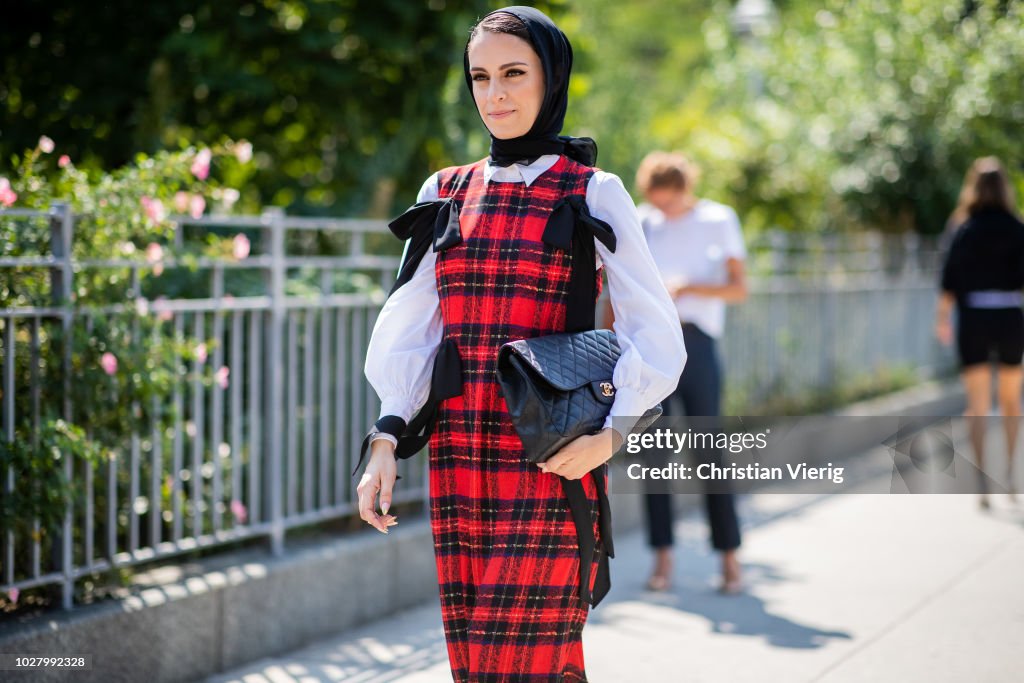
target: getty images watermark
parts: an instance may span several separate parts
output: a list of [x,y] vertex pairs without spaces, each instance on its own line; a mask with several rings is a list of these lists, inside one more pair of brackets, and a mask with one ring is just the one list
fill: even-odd
[[[983,471],[976,465],[967,440],[970,428],[1001,429],[1000,418],[971,418],[943,416],[876,416],[734,417],[662,417],[642,433],[630,433],[618,454],[608,462],[612,470],[610,488],[611,493],[716,493],[739,492],[826,493],[999,493],[1014,489],[1004,465],[999,473]],[[636,418],[615,418],[615,427],[627,433]],[[991,449],[1002,445],[1002,438],[989,440]]]

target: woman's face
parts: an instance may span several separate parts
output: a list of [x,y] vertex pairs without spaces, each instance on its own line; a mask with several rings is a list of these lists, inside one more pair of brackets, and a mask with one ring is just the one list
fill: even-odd
[[514,35],[483,31],[469,44],[468,55],[474,98],[481,117],[492,135],[499,139],[508,139],[525,135],[532,127],[540,111],[544,96],[544,76],[539,57],[526,41]]

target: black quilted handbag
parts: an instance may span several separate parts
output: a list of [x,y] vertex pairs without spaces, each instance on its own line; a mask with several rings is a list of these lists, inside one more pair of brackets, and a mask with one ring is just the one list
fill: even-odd
[[[511,418],[522,441],[529,461],[536,463],[545,461],[564,446],[581,435],[595,433],[602,428],[615,397],[615,388],[612,382],[613,372],[621,351],[615,333],[604,328],[579,332],[555,334],[509,342],[499,347],[497,375]],[[638,432],[645,430],[663,412],[659,403],[644,414],[631,431]]]

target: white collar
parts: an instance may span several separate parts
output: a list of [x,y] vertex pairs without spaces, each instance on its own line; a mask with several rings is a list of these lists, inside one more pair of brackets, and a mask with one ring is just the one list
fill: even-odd
[[551,168],[560,159],[558,154],[548,154],[541,156],[529,165],[514,163],[506,167],[490,165],[489,161],[484,163],[484,183],[492,181],[498,182],[525,182],[528,187],[543,173]]

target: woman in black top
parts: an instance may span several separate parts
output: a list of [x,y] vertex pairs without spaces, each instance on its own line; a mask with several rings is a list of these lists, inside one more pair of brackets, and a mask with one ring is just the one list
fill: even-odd
[[[950,344],[953,336],[950,315],[955,303],[957,314],[957,344],[962,378],[967,396],[966,416],[977,416],[983,419],[970,420],[969,433],[979,469],[984,470],[984,442],[986,419],[990,411],[991,361],[993,355],[998,362],[998,402],[1004,421],[1008,457],[1007,479],[1013,500],[1013,454],[1021,411],[1022,361],[1024,354],[1024,315],[1021,290],[1024,286],[1024,225],[1017,215],[1012,186],[1002,164],[994,156],[975,160],[966,177],[958,206],[953,218],[959,225],[952,237],[942,272],[936,334],[943,344]],[[982,477],[981,508],[988,509],[989,503]]]

